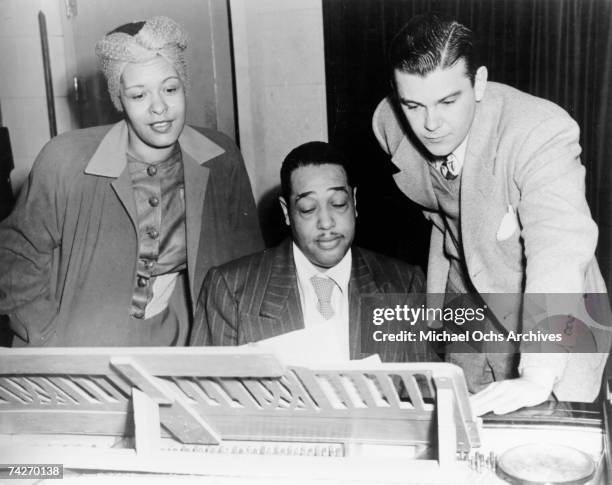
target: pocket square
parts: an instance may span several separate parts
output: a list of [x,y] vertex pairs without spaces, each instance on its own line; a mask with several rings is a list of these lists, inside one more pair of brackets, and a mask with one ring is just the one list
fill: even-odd
[[515,209],[510,205],[508,205],[508,211],[502,219],[497,231],[496,236],[497,241],[502,241],[506,240],[512,236],[519,227],[517,215]]

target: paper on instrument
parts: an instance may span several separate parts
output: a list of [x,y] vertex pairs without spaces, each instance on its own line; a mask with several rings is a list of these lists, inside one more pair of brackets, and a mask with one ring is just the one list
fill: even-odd
[[350,360],[348,345],[348,338],[338,338],[333,329],[322,326],[298,330],[290,332],[253,343],[247,344],[261,349],[268,350],[279,358],[283,364],[292,366],[317,367],[340,365],[344,368],[348,365],[377,364],[381,362],[379,355],[375,354],[360,360]]
[[[306,367],[312,369],[329,369],[337,366],[344,370],[353,368],[357,369],[364,368],[364,363],[368,369],[374,368],[381,363],[379,355],[375,354],[359,360],[350,360],[348,348],[348,336],[343,339],[334,338],[333,331],[328,327],[315,328],[311,327],[291,332],[253,343],[247,345],[267,350],[276,355],[282,363],[288,366]],[[332,373],[334,377],[323,372],[314,376],[320,387],[320,391],[325,394],[331,406],[339,409],[347,406],[361,408],[367,407],[356,384],[350,376]],[[384,400],[375,382],[370,382],[366,377],[366,383],[375,401],[384,404]]]

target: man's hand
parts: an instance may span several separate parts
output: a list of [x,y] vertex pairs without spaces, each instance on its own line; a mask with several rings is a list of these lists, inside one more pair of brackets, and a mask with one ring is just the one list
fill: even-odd
[[546,369],[526,368],[521,377],[492,383],[483,390],[471,396],[471,404],[477,416],[492,412],[496,414],[505,414],[526,407],[537,405],[547,400],[552,392],[555,379],[554,373]]

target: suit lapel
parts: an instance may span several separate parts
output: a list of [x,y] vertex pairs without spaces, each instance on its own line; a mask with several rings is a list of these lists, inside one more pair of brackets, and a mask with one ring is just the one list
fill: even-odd
[[293,258],[291,240],[287,240],[281,245],[271,261],[270,274],[261,303],[260,312],[261,317],[274,319],[285,326],[285,332],[296,330],[304,328],[303,315],[300,300],[295,265]]
[[[129,217],[133,225],[137,236],[139,231],[138,227],[138,217],[131,179],[127,163],[126,161],[124,167],[119,176],[111,182],[111,186],[115,192]],[[123,156],[125,159],[125,154],[117,156]],[[136,237],[139,241],[139,236]]]
[[127,162],[126,155],[128,143],[128,129],[125,121],[120,121],[111,127],[107,133],[105,134],[85,168],[85,173],[97,176],[113,178],[110,184],[129,217],[132,223],[136,233],[138,236],[138,217],[135,200],[132,188],[132,184]]
[[460,217],[462,239],[466,260],[469,264],[472,246],[480,239],[481,231],[485,226],[482,215],[484,210],[487,206],[490,194],[496,186],[495,171],[495,160],[497,141],[495,130],[498,108],[496,98],[491,99],[486,96],[477,106],[474,121],[470,130],[463,170],[461,183],[460,208],[461,219]]
[[187,261],[190,290],[192,295],[198,295],[200,285],[205,275],[201,274],[196,275],[197,256],[199,251],[199,242],[202,229],[202,217],[210,169],[203,164],[208,161],[213,159],[223,154],[225,150],[199,132],[186,125],[178,140],[181,147],[184,171],[186,226]]
[[202,216],[205,196],[209,174],[209,168],[201,166],[188,154],[183,151],[184,180],[185,190],[186,232],[187,260],[190,289],[192,295],[197,295],[198,288],[195,287],[195,270],[196,266],[200,235],[202,227]]
[[395,151],[392,155],[391,160],[400,171],[393,176],[397,186],[408,197],[425,208],[434,211],[438,209],[438,205],[429,173],[428,161],[425,155],[417,148],[420,144],[410,128],[396,100],[389,98],[387,101],[390,112],[385,111],[384,117],[390,117],[385,122],[389,129],[392,140],[397,138],[399,133],[403,134]]
[[438,210],[438,205],[429,173],[428,161],[423,156],[408,139],[408,134],[401,141],[397,150],[392,157],[392,161],[401,171],[393,175],[393,177],[398,187],[411,199],[425,208],[432,210]]
[[379,288],[373,277],[359,248],[354,246],[352,249],[352,260],[351,277],[349,281],[349,349],[351,359],[358,359],[364,357],[360,350],[361,346],[361,295],[370,294],[375,294],[379,292]]

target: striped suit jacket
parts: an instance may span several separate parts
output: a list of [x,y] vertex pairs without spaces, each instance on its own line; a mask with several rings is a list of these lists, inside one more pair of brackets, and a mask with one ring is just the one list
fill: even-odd
[[[290,238],[277,247],[239,259],[211,269],[206,276],[196,308],[196,315],[189,345],[212,345],[217,346],[240,345],[280,335],[295,330],[303,329],[304,325],[291,242]],[[361,352],[360,295],[425,293],[425,279],[421,268],[353,246],[351,274],[349,284],[349,335],[351,359],[364,358],[372,352]],[[410,361],[429,361],[437,358],[426,348],[385,342],[376,345],[375,351],[383,361],[393,362]]]

